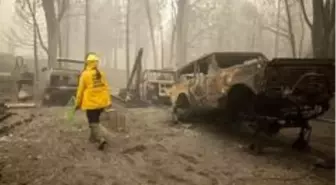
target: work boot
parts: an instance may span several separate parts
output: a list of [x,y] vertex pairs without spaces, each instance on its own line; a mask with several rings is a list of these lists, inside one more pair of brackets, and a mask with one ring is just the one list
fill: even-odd
[[96,125],[91,124],[89,125],[90,129],[90,132],[89,141],[93,143],[95,143],[97,140],[97,130],[95,126]]
[[99,124],[91,124],[90,127],[90,134],[89,141],[93,143],[98,143],[98,149],[103,150],[104,148],[107,143],[101,133],[100,126]]

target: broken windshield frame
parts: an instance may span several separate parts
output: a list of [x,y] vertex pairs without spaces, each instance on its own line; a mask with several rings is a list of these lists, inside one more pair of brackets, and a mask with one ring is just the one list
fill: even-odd
[[145,72],[143,79],[146,80],[150,81],[163,80],[170,81],[174,81],[174,74],[175,74],[174,72],[166,71],[149,71]]

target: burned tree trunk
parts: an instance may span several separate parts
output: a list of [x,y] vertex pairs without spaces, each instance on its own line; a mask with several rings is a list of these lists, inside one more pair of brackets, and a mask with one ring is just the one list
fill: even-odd
[[176,21],[176,34],[177,39],[176,48],[176,58],[177,66],[179,66],[185,64],[187,59],[186,57],[187,53],[187,42],[188,22],[185,20],[187,20],[189,1],[187,0],[179,0],[178,3],[178,9]]
[[89,52],[90,48],[90,18],[91,20],[90,5],[89,0],[86,0],[85,5],[85,55]]
[[[275,34],[275,41],[274,45],[275,43],[274,52],[274,56],[277,57],[279,52],[279,34]],[[278,0],[277,5],[277,24],[276,22],[277,26],[277,31],[279,31],[280,23],[280,10],[281,0]]]
[[328,0],[324,1],[320,0],[312,0],[313,14],[313,18],[312,23],[309,19],[305,7],[305,1],[301,0],[300,1],[301,8],[307,25],[311,28],[312,44],[314,58],[315,57],[319,58],[324,57],[335,57],[335,50],[333,49],[335,44],[334,30],[335,22],[335,0]]
[[313,52],[315,57],[318,57],[327,56],[328,46],[327,41],[325,44],[325,35],[327,34],[324,26],[323,13],[323,7],[322,3],[324,3],[320,0],[313,0],[313,21],[312,34],[312,38]]
[[125,52],[126,58],[126,76],[127,80],[128,80],[130,73],[130,48],[129,43],[130,45],[129,40],[129,30],[130,22],[129,24],[130,14],[129,16],[130,12],[130,0],[127,0],[127,3],[126,20],[125,24],[126,28],[126,38],[125,40],[126,44],[125,42],[126,48]]
[[303,56],[303,44],[305,36],[304,20],[303,19],[302,15],[300,15],[300,23],[301,31],[300,40],[298,48],[298,56],[301,57]]
[[161,54],[161,68],[164,68],[165,66],[165,61],[164,59],[165,57],[164,52],[165,54],[164,43],[164,35],[163,30],[162,19],[161,12],[159,12],[160,28],[159,30],[160,34],[160,38]]
[[115,36],[114,40],[113,51],[113,68],[118,69],[118,55],[119,41],[119,37],[118,39],[119,34],[117,28],[113,28]]
[[154,28],[151,14],[151,10],[149,2],[149,0],[145,0],[145,3],[147,15],[149,25],[151,40],[152,44],[153,56],[154,68],[157,69],[158,67],[157,63],[158,61],[156,46],[154,32]]
[[172,67],[174,67],[173,61],[174,51],[175,40],[176,32],[176,9],[173,2],[171,4],[172,11],[171,12],[172,22],[171,20],[172,24],[171,38],[170,45],[170,55],[168,64]]
[[51,67],[55,66],[57,57],[58,36],[58,34],[59,26],[55,11],[55,6],[54,1],[50,0],[43,0],[42,3],[43,8],[45,13],[45,17],[47,26],[48,44],[48,66]]
[[297,55],[296,52],[296,47],[295,36],[293,30],[291,14],[291,9],[290,11],[288,0],[285,0],[285,4],[287,19],[288,31],[289,37],[289,41],[291,45],[291,46],[292,55],[295,59]]

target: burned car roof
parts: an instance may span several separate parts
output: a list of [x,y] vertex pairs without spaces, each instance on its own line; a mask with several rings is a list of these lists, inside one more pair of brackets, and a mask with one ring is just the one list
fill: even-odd
[[214,57],[216,61],[217,61],[219,65],[224,65],[228,67],[238,64],[240,64],[247,60],[249,60],[255,58],[259,58],[259,57],[267,60],[266,56],[263,54],[259,52],[212,52],[214,53],[207,54],[191,62],[180,68],[177,72],[180,73],[185,73],[189,71],[190,71],[191,74],[193,71],[193,65],[200,62],[209,63],[212,61],[207,59]]
[[64,74],[68,75],[69,74],[77,74],[78,74],[78,75],[82,72],[78,70],[68,69],[56,68],[52,68],[50,71],[51,74]]
[[[49,69],[49,73],[55,75],[53,74],[65,75],[79,74],[78,75],[82,72],[81,71],[77,69],[73,69],[60,67],[57,67]],[[57,62],[61,63],[65,63],[82,64],[84,67],[84,64],[85,62],[81,60],[69,59],[63,58],[59,58],[58,57]]]
[[73,63],[80,64],[84,64],[85,62],[81,60],[71,59],[62,58],[58,58],[57,61],[58,62]]
[[143,72],[152,72],[167,73],[174,73],[175,71],[174,70],[164,69],[147,69]]

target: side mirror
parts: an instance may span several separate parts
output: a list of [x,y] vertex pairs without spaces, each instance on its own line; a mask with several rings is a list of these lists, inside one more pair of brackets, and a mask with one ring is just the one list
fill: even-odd
[[40,70],[43,72],[47,71],[47,67],[44,67]]

